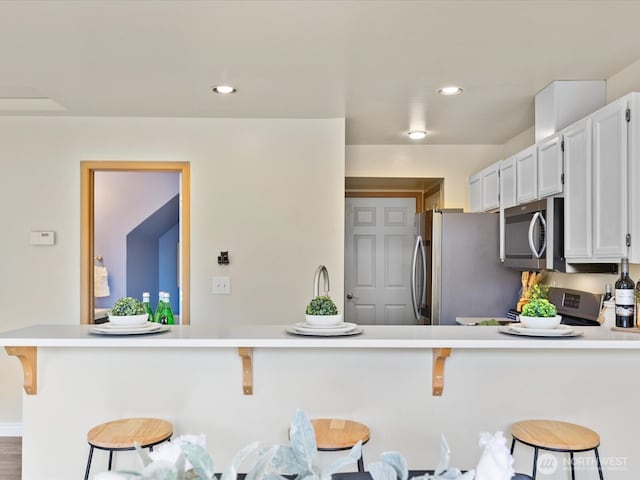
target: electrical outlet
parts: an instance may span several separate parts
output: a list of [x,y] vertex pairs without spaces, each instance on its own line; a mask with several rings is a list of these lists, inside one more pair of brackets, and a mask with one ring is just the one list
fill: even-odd
[[230,294],[230,277],[224,276],[217,276],[213,278],[213,285],[212,294]]

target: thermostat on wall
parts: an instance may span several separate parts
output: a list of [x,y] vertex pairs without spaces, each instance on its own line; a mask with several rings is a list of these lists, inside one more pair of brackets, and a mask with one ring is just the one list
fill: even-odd
[[55,241],[55,231],[30,231],[30,245],[54,245]]

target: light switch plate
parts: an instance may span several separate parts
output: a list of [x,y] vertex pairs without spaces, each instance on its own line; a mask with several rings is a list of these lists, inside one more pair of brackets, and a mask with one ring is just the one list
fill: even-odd
[[55,232],[51,231],[30,231],[30,244],[33,245],[49,246],[55,244]]
[[230,294],[230,277],[226,276],[217,276],[213,278],[213,287],[212,294]]

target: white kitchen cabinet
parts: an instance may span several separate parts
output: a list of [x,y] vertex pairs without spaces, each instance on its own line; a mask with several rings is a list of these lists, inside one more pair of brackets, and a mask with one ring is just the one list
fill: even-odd
[[469,177],[469,212],[481,212],[483,208],[483,193],[482,189],[483,185],[482,178],[482,172],[479,172]]
[[516,159],[515,156],[499,162],[500,192],[500,207],[504,209],[515,206],[517,203],[516,176]]
[[537,145],[533,145],[515,155],[516,165],[517,203],[520,204],[528,203],[537,199]]
[[496,209],[500,206],[499,185],[499,162],[496,162],[482,171],[482,211],[488,211]]
[[630,96],[629,150],[629,222],[630,244],[628,252],[629,260],[632,263],[640,264],[640,94],[635,93]]
[[563,167],[562,136],[561,132],[536,145],[537,147],[537,159],[538,181],[537,190],[538,198],[542,198],[556,194],[561,193],[563,189],[562,181]]
[[593,258],[616,261],[627,254],[626,238],[628,231],[627,214],[628,200],[628,147],[627,143],[628,131],[626,116],[628,97],[623,98],[594,113],[592,119],[593,154]]
[[592,121],[590,117],[565,129],[563,133],[564,141],[564,166],[565,172],[564,195],[564,238],[565,256],[568,260],[579,259],[590,259],[593,254],[592,246],[593,232],[592,177]]

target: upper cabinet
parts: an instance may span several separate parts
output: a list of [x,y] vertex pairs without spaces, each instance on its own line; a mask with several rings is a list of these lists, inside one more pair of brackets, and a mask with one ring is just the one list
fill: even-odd
[[496,210],[500,205],[499,186],[499,162],[496,162],[482,171],[482,211]]
[[499,162],[500,203],[501,209],[512,207],[517,204],[516,170],[516,157],[514,156]]
[[499,161],[479,172],[469,177],[469,212],[484,212],[498,209],[500,205],[499,168]]
[[562,140],[562,132],[543,141],[537,146],[538,194],[538,198],[542,198],[563,192],[563,163]]
[[533,145],[515,155],[516,167],[516,192],[518,204],[528,203],[537,199],[537,147]]
[[483,197],[482,182],[482,171],[469,177],[469,212],[481,212],[482,210]]

